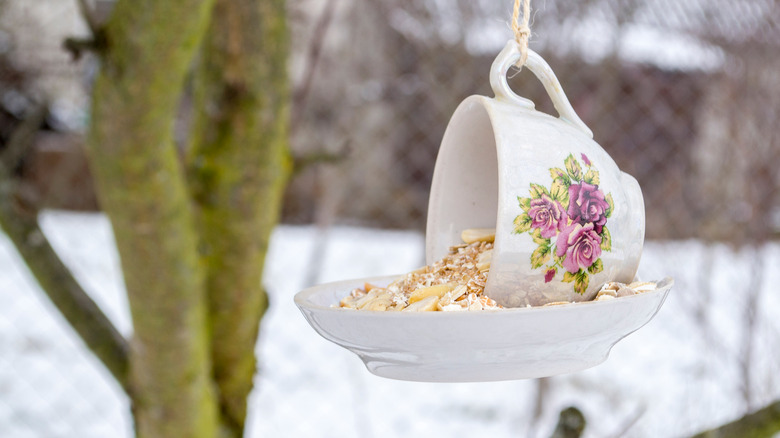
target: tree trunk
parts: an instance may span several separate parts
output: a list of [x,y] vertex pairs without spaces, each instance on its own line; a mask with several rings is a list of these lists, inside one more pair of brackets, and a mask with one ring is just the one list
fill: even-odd
[[195,79],[195,116],[188,162],[191,191],[196,205],[201,234],[200,253],[206,272],[212,333],[211,354],[221,408],[222,432],[224,436],[241,436],[246,418],[247,397],[251,391],[256,362],[254,351],[261,318],[267,306],[267,298],[261,283],[265,256],[271,231],[278,220],[284,187],[292,165],[288,150],[288,83],[286,67],[288,43],[284,1],[217,0]]
[[134,328],[130,349],[130,389],[138,437],[213,437],[216,432],[217,407],[211,382],[205,277],[197,254],[198,236],[184,175],[173,141],[173,126],[184,80],[207,27],[213,0],[119,0],[106,27],[101,69],[94,85],[88,151],[101,205],[112,223],[124,273]]

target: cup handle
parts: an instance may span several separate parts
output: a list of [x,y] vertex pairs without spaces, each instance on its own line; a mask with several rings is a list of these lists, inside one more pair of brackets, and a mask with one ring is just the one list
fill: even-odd
[[[591,138],[593,137],[593,133],[578,116],[572,107],[552,69],[541,56],[529,48],[525,66],[541,81],[561,119],[567,122]],[[511,102],[522,107],[533,109],[535,104],[530,100],[516,95],[508,85],[506,75],[510,67],[520,59],[521,55],[517,43],[513,40],[509,40],[492,64],[490,75],[490,82],[497,100]]]

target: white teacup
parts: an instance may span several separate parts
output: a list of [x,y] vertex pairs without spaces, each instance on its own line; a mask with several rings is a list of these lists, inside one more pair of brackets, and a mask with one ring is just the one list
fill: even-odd
[[533,102],[513,94],[506,81],[506,72],[521,57],[516,43],[510,40],[491,66],[490,81],[496,97],[470,96],[458,106],[447,127],[438,155],[430,194],[426,238],[426,256],[429,264],[445,255],[449,247],[461,243],[461,230],[472,228],[496,228],[495,246],[485,294],[507,307],[536,306],[552,302],[592,300],[603,283],[610,281],[630,282],[635,277],[643,245],[645,226],[644,203],[640,187],[633,177],[621,171],[602,147],[592,140],[592,133],[575,113],[550,67],[538,54],[529,50],[526,65],[543,84],[560,116],[556,118],[535,110]]

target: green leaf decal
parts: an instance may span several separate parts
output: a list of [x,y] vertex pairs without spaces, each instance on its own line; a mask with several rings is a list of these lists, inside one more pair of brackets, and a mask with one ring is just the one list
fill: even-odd
[[530,203],[531,199],[529,198],[518,197],[518,201],[520,206],[523,210],[523,211],[527,213],[529,211],[530,207]]
[[595,260],[593,264],[588,268],[588,272],[592,274],[596,274],[600,273],[603,269],[603,263],[601,259],[600,258],[596,260]]
[[514,221],[514,232],[517,234],[521,234],[529,231],[531,227],[532,221],[531,217],[527,214],[524,213],[517,216]]
[[608,194],[607,194],[605,199],[609,206],[606,212],[605,213],[605,217],[609,218],[614,210],[614,202],[611,193],[610,193]]
[[598,171],[591,167],[585,174],[584,178],[583,179],[586,183],[594,185],[596,185],[600,184],[600,180]]
[[581,167],[579,163],[571,153],[565,160],[565,165],[567,172],[568,176],[573,180],[580,181],[582,178],[582,171]]
[[562,178],[558,178],[553,181],[550,192],[551,198],[560,202],[564,208],[564,209],[568,208],[569,198],[568,186]]
[[575,276],[574,287],[575,292],[581,295],[585,293],[588,287],[589,282],[589,278],[587,273],[581,269]]
[[611,251],[611,235],[607,227],[605,225],[602,230],[601,236],[602,240],[600,246],[602,250],[606,252]]
[[535,228],[532,234],[533,241],[538,245],[545,245],[549,246],[550,244],[550,239],[548,238],[543,238],[541,235],[541,231],[539,228]]
[[567,283],[571,282],[575,280],[577,274],[573,274],[567,271],[565,271],[564,274],[562,281]]
[[568,176],[566,171],[562,169],[558,168],[554,168],[550,169],[550,174],[553,180],[559,179],[560,178],[564,184],[568,187],[571,183],[570,177]]
[[531,254],[531,260],[532,268],[535,269],[540,267],[548,261],[549,261],[551,252],[550,251],[550,247],[546,245],[541,245]]
[[549,196],[550,196],[550,194],[548,190],[544,187],[538,184],[531,183],[530,186],[530,194],[531,198],[536,199],[537,199],[541,198],[542,194]]

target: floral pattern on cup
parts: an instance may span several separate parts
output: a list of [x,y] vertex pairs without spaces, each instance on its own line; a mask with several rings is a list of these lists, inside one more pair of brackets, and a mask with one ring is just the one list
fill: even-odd
[[611,236],[606,224],[615,207],[611,194],[605,194],[599,187],[599,172],[587,156],[580,154],[584,167],[571,153],[564,161],[564,168],[551,168],[552,185],[548,188],[538,184],[530,183],[530,197],[517,197],[523,212],[514,219],[514,233],[519,234],[529,234],[538,246],[531,256],[530,261],[533,269],[543,269],[545,282],[553,281],[562,271],[562,282],[572,282],[575,293],[584,294],[588,287],[590,275],[603,271],[602,253],[611,251]]

